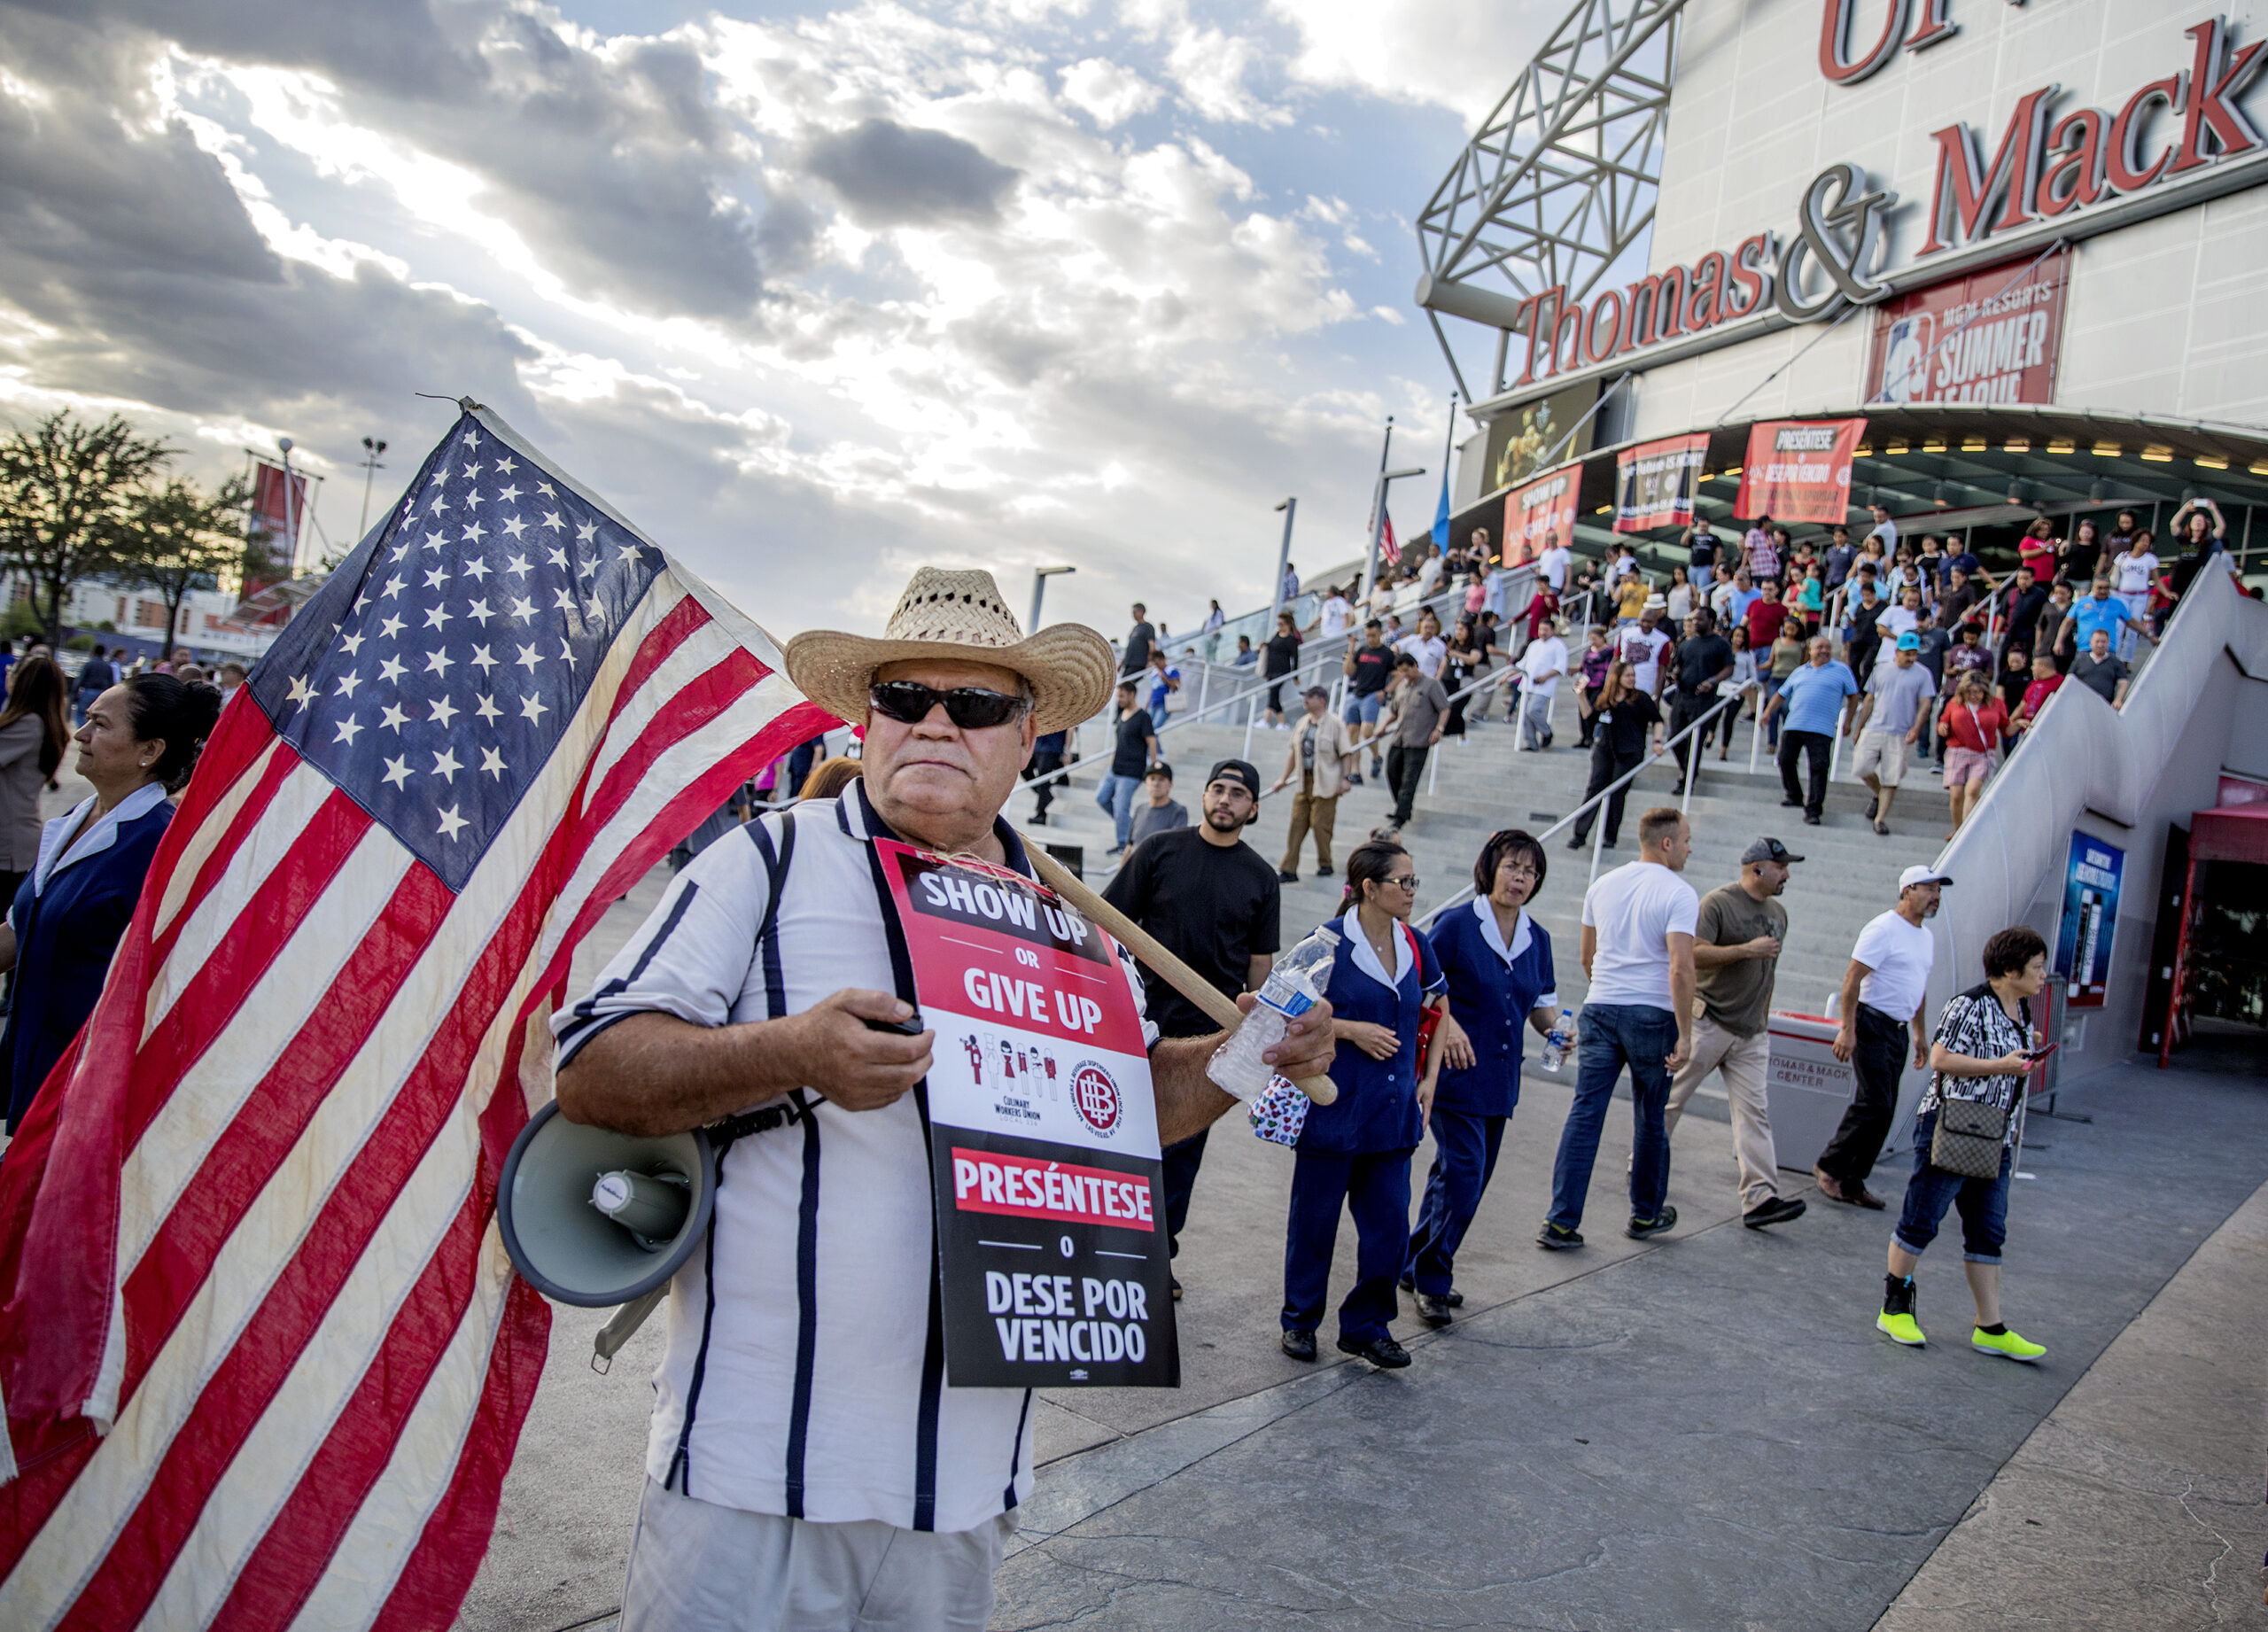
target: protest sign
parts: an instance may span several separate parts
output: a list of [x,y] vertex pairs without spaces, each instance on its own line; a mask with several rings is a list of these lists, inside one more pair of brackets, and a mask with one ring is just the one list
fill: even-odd
[[1115,944],[1104,931],[1034,882],[1008,870],[878,840],[875,844],[908,950],[922,1022],[937,1035],[927,1092],[948,1383],[955,1387],[1176,1386],[1179,1377],[1155,1109],[1139,1011]]

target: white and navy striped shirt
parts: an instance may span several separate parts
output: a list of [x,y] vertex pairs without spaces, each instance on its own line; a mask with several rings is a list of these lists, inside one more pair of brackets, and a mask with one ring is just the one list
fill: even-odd
[[[711,1238],[673,1280],[646,1464],[650,1477],[697,1499],[751,1512],[831,1522],[872,1519],[910,1529],[967,1530],[1017,1505],[1032,1488],[1030,1392],[945,1387],[933,1263],[933,1206],[924,1114],[918,1090],[882,1110],[851,1113],[815,1096],[802,1119],[737,1139],[723,1155]],[[678,875],[652,914],[582,1000],[555,1019],[560,1066],[604,1028],[635,1013],[659,1011],[708,1027],[797,1014],[845,987],[913,995],[902,944],[894,951],[878,897],[882,880],[868,836],[889,836],[856,781],[838,802],[808,804],[753,821],[704,850]],[[1011,867],[1030,874],[1021,843],[1005,825],[998,828]],[[1121,952],[1137,1005],[1143,999],[1139,973]],[[785,852],[778,912],[766,915]]]
[[[1987,982],[1953,996],[1943,1008],[1933,1038],[1953,1053],[1976,1059],[1997,1059],[2031,1046],[2029,1001],[2020,1004],[2020,1019],[2010,1019]],[[1991,1104],[2011,1112],[2003,1142],[2012,1146],[2020,1136],[2024,1107],[2024,1075],[2004,1074],[1983,1077],[1953,1078],[1933,1073],[1915,1115],[1933,1113],[1946,1097]]]

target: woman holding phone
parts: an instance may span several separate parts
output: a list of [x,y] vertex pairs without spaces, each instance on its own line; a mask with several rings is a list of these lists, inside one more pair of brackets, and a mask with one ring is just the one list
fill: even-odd
[[[1340,1092],[1334,1103],[1311,1107],[1298,1140],[1287,1224],[1281,1345],[1293,1359],[1314,1360],[1341,1211],[1352,1212],[1358,1236],[1356,1281],[1339,1309],[1338,1348],[1386,1370],[1405,1367],[1410,1357],[1389,1330],[1398,1309],[1396,1286],[1408,1250],[1410,1162],[1430,1107],[1444,1042],[1458,1035],[1448,1015],[1443,978],[1431,944],[1408,925],[1418,883],[1411,857],[1397,843],[1373,839],[1349,855],[1340,917],[1329,925],[1340,937],[1327,987],[1339,1046],[1330,1075]],[[1427,1008],[1441,1011],[1440,1031],[1429,1061],[1418,1042]]]
[[[1965,1270],[1977,1310],[1970,1346],[1981,1352],[2030,1364],[2047,1351],[2003,1324],[2000,1304],[2000,1273],[2010,1172],[2021,1136],[2025,1082],[2046,1053],[2032,1030],[2028,1001],[2041,991],[2047,981],[2047,947],[2039,934],[2018,924],[1993,934],[1982,951],[1985,983],[1954,996],[1942,1010],[1930,1053],[1932,1076],[1917,1114],[1913,1174],[1888,1253],[1885,1295],[1876,1328],[1900,1344],[1919,1347],[1926,1341],[1916,1318],[1915,1268],[1950,1207],[1958,1210],[1962,1224]],[[1949,1172],[1933,1164],[1933,1140],[1948,1100],[1986,1105],[2006,1113],[1997,1177],[1988,1179]]]

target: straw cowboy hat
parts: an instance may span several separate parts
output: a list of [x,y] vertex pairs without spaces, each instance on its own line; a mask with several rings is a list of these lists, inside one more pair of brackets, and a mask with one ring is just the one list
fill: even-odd
[[1115,667],[1110,645],[1101,634],[1084,626],[1060,623],[1026,638],[989,571],[922,567],[914,573],[879,639],[827,630],[808,631],[791,639],[784,650],[788,674],[804,696],[851,725],[866,720],[872,677],[882,665],[912,659],[936,658],[993,664],[1019,673],[1031,687],[1037,732],[1044,734],[1070,728],[1102,711],[1112,695]]

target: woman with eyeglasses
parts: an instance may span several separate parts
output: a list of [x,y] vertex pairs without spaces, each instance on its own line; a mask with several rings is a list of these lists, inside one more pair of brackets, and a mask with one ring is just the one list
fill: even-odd
[[[1396,1286],[1409,1247],[1410,1161],[1420,1139],[1445,1042],[1456,1035],[1433,949],[1408,925],[1418,882],[1409,852],[1390,841],[1372,840],[1349,855],[1340,917],[1330,926],[1340,936],[1325,994],[1332,1006],[1337,1048],[1330,1076],[1340,1092],[1332,1105],[1310,1107],[1297,1146],[1287,1226],[1281,1346],[1293,1359],[1314,1360],[1341,1210],[1352,1213],[1358,1236],[1356,1279],[1339,1309],[1338,1348],[1386,1370],[1408,1366],[1410,1358],[1389,1329],[1398,1309]],[[1428,1007],[1441,1011],[1440,1031],[1430,1061],[1420,1064],[1420,1021]]]
[[1494,1173],[1504,1129],[1519,1100],[1523,1026],[1547,1037],[1559,1008],[1550,938],[1525,910],[1543,883],[1549,868],[1542,844],[1523,829],[1505,829],[1489,837],[1473,867],[1474,901],[1441,914],[1429,936],[1446,982],[1449,1003],[1459,1018],[1457,1030],[1440,1045],[1442,1064],[1428,1120],[1437,1147],[1402,1281],[1416,1296],[1419,1316],[1431,1326],[1446,1325],[1464,1300],[1453,1284],[1454,1259]]

